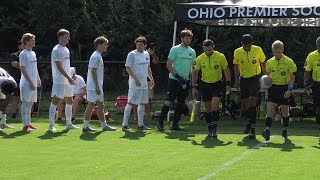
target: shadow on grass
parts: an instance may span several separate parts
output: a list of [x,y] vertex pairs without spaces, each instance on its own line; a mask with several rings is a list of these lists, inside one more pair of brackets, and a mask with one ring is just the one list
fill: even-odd
[[96,132],[91,133],[93,132],[84,132],[80,135],[80,139],[86,141],[95,141],[97,137],[98,136],[104,131],[98,131]]
[[[258,144],[259,144],[262,142],[256,139],[250,139],[249,136],[245,136],[242,140],[242,141],[237,143],[238,146],[245,146],[249,148],[247,149],[250,149],[257,145]],[[258,149],[260,148],[255,148]]]
[[290,139],[285,139],[283,144],[277,144],[272,142],[264,143],[266,144],[262,147],[266,147],[277,148],[281,149],[281,151],[287,152],[291,152],[295,149],[304,149],[304,147],[300,146],[296,146],[295,143],[294,145]]
[[143,137],[145,137],[147,133],[144,131],[138,130],[136,131],[129,131],[125,132],[124,136],[120,137],[121,138],[125,138],[131,140],[138,140]]
[[40,136],[37,137],[40,139],[46,140],[48,139],[52,139],[56,137],[62,136],[62,135],[67,133],[69,130],[66,129],[60,132],[52,132],[48,130],[44,135]]
[[201,143],[196,142],[198,141],[192,140],[192,144],[194,145],[203,146],[205,148],[213,148],[217,146],[227,146],[232,144],[234,142],[229,141],[225,143],[225,142],[220,140],[216,138],[210,138],[206,137],[205,139],[201,141]]
[[312,146],[313,148],[320,149],[320,138],[319,141],[318,146]]
[[23,136],[29,134],[30,132],[22,130],[9,134],[5,134],[5,132],[3,136],[4,139],[8,139],[15,138],[19,136]]
[[171,131],[163,132],[166,134],[165,138],[170,139],[177,139],[181,141],[192,141],[188,138],[193,137],[195,137],[195,134],[193,133],[191,133],[187,131],[183,130],[184,131]]

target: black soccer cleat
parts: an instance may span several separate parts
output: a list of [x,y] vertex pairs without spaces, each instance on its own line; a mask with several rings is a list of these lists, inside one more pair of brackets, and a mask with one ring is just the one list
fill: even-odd
[[262,132],[262,136],[264,137],[265,141],[269,141],[270,139],[270,131],[271,130],[267,129],[263,131]]
[[244,130],[244,134],[249,134],[251,126],[250,124],[247,124]]
[[217,138],[217,132],[213,129],[211,129],[208,134],[207,137],[208,138]]
[[158,123],[157,127],[159,131],[164,131],[165,130],[164,127],[163,122],[159,122],[159,125]]
[[249,139],[256,139],[256,136],[255,129],[251,129],[249,135]]
[[288,139],[287,130],[283,130],[282,133],[282,138],[284,139]]
[[174,131],[183,131],[183,129],[178,126],[180,125],[175,124],[177,125],[172,125],[171,130]]

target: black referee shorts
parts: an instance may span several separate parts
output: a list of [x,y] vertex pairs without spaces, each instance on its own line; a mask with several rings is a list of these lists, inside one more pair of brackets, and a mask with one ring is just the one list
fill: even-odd
[[285,93],[288,89],[288,85],[272,85],[268,90],[268,95],[267,102],[272,102],[277,104],[278,105],[289,105],[290,103],[290,98],[284,98],[284,95]]
[[205,102],[207,102],[211,101],[213,97],[217,97],[221,98],[223,92],[225,87],[221,81],[220,81],[213,83],[208,83],[201,81],[200,80],[199,87],[202,96],[202,100]]
[[312,87],[312,88],[313,104],[317,106],[319,106],[320,104],[320,82],[315,82],[314,80]]
[[259,81],[260,76],[257,76],[259,75],[248,78],[240,78],[240,91],[241,99],[245,99],[249,97],[250,96],[257,97],[260,90],[260,86]]

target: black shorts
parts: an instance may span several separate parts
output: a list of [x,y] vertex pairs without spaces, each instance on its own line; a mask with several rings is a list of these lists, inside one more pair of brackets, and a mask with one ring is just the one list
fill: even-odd
[[290,98],[284,98],[284,95],[285,93],[288,89],[288,85],[272,85],[268,90],[268,95],[267,102],[271,102],[275,103],[279,105],[289,105],[290,103]]
[[184,103],[185,101],[188,96],[188,89],[183,89],[181,84],[176,80],[170,79],[169,77],[168,84],[167,101],[174,102],[177,98],[177,102],[180,103]]
[[260,90],[260,86],[259,81],[260,76],[257,76],[259,75],[248,78],[240,78],[240,89],[241,99],[245,99],[249,97],[250,96],[257,97]]
[[319,106],[320,104],[320,82],[313,82],[312,88],[313,104],[317,106]]
[[202,100],[205,102],[207,102],[211,101],[213,97],[217,97],[221,98],[222,94],[224,91],[224,87],[225,87],[221,81],[220,81],[213,83],[208,83],[201,81],[200,80],[199,88],[202,96]]

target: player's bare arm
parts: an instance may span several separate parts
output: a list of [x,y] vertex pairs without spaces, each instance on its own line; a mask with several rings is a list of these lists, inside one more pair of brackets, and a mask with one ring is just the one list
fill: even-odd
[[33,83],[30,78],[29,74],[28,74],[25,66],[21,66],[21,68],[20,66],[21,72],[28,82],[31,89],[33,92],[35,89],[35,87]]
[[97,95],[100,95],[101,91],[100,93],[100,90],[97,78],[97,69],[96,68],[92,68],[91,72],[92,74],[93,82],[94,82]]
[[72,85],[74,85],[74,81],[66,72],[63,68],[61,62],[59,61],[55,61],[57,68],[61,74],[67,78],[69,83]]
[[130,67],[126,66],[126,72],[134,79],[137,86],[140,87],[141,86],[141,82],[140,81]]

